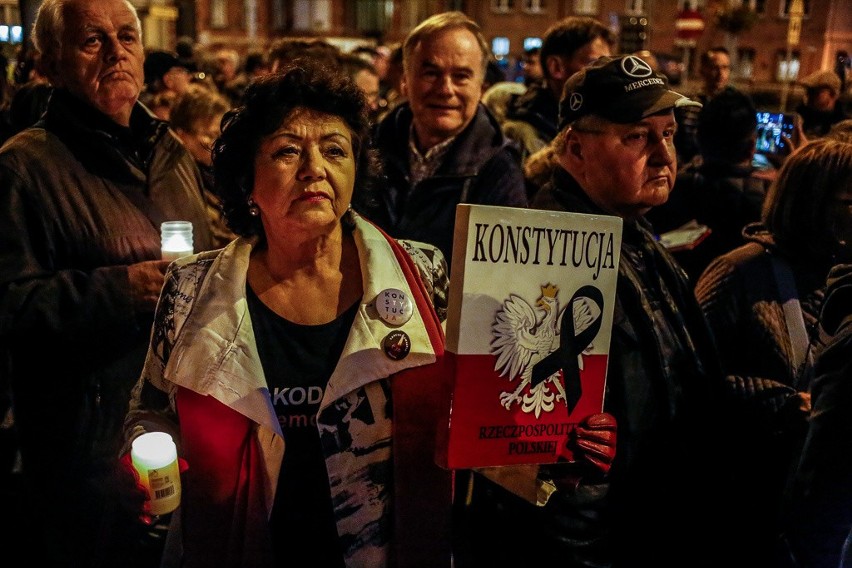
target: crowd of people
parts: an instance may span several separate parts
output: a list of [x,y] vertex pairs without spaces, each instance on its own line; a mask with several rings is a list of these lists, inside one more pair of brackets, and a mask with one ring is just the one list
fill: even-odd
[[[840,101],[840,81],[831,69],[808,76],[790,149],[769,171],[755,164],[756,109],[749,95],[730,84],[730,54],[720,46],[699,58],[702,89],[680,94],[647,53],[618,54],[614,32],[594,18],[570,16],[544,29],[542,47],[526,54],[524,83],[502,81],[480,26],[461,11],[437,13],[417,25],[398,46],[363,46],[346,53],[325,40],[283,39],[244,55],[229,46],[203,47],[181,38],[175,51],[145,50],[139,15],[127,0],[44,0],[35,18],[31,69],[8,110],[0,156],[0,368],[5,512],[8,564],[79,567],[232,566],[408,567],[563,566],[570,568],[840,568],[852,565],[852,376],[852,279],[852,123]],[[444,345],[456,208],[461,203],[617,216],[623,226],[604,408],[580,420],[567,443],[575,462],[493,470],[443,470],[434,459],[448,366]],[[128,462],[132,442],[145,432],[171,433],[182,459],[182,499],[178,510],[154,517],[146,506],[151,497]],[[160,223],[191,221],[194,253],[172,261],[161,259]],[[660,235],[690,223],[705,225],[709,237],[671,251]],[[546,499],[530,499],[530,487],[551,486]]]

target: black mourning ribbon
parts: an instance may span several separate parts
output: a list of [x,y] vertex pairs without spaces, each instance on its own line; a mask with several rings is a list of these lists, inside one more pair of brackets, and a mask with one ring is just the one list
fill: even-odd
[[[571,299],[562,318],[559,347],[553,352],[533,366],[531,381],[533,388],[561,369],[563,374],[563,385],[566,395],[566,402],[569,416],[581,397],[582,389],[579,370],[578,357],[581,352],[589,346],[599,331],[602,324],[602,317],[604,300],[601,291],[592,285],[587,285],[578,289]],[[574,333],[573,302],[580,297],[586,297],[597,304],[601,315],[594,320],[591,325],[578,335]]]

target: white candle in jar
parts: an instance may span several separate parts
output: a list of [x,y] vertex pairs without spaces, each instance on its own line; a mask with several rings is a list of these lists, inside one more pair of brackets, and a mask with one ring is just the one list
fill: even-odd
[[192,223],[187,221],[169,221],[161,223],[161,257],[165,260],[173,260],[194,253],[193,244]]
[[177,458],[176,445],[169,434],[161,432],[150,432],[140,436],[132,442],[131,454],[132,464],[139,474],[141,483],[147,490],[150,498],[151,514],[156,515],[162,515],[174,511],[180,503],[181,490],[179,466]]

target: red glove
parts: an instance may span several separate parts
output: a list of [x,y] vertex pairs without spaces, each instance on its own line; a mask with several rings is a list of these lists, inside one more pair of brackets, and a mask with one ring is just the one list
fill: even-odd
[[576,428],[569,442],[569,447],[574,450],[575,459],[580,463],[586,464],[592,467],[603,476],[608,474],[616,453],[617,423],[615,418],[606,412],[589,416],[580,422]]

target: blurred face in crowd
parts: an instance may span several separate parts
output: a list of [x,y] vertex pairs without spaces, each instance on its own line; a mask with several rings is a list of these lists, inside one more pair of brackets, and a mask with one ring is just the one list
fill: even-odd
[[163,76],[162,80],[166,88],[178,94],[184,94],[191,82],[191,74],[187,69],[181,66],[174,66],[167,71]]
[[536,81],[537,82],[543,80],[543,74],[540,61],[540,53],[528,53],[530,54],[525,54],[523,62],[523,71],[526,82]]
[[45,62],[52,82],[55,86],[66,89],[77,97],[87,102],[119,124],[128,126],[132,109],[143,87],[144,80],[143,65],[144,56],[138,21],[125,0],[72,0],[64,5],[64,25],[61,54],[46,55]]
[[836,102],[839,98],[839,94],[834,92],[833,88],[827,87],[816,87],[806,89],[806,101],[807,105],[816,110],[823,112],[829,112],[833,110]]
[[484,55],[473,32],[463,28],[452,28],[426,38],[414,47],[411,59],[407,64],[403,80],[403,93],[408,96],[414,116],[413,121],[420,149],[425,150],[460,133],[475,116],[481,95],[484,76]]
[[565,80],[572,75],[594,62],[601,57],[611,55],[611,49],[609,44],[602,38],[598,37],[577,50],[569,58],[563,58],[564,64],[564,71],[566,74]]
[[553,55],[547,57],[548,73],[550,78],[548,83],[557,99],[561,96],[565,82],[574,74],[592,63],[602,56],[611,56],[611,46],[603,39],[598,37],[578,49],[570,56]]
[[360,70],[354,75],[353,79],[357,86],[364,94],[368,102],[370,109],[375,111],[379,105],[379,91],[380,83],[379,76],[367,70]]
[[356,162],[352,134],[348,126],[340,117],[302,108],[298,108],[289,114],[279,129],[262,140],[255,159],[255,177],[252,198],[260,209],[260,217],[268,237],[292,238],[293,231],[312,233],[328,230],[329,226],[336,224],[346,211],[351,201],[355,182]]
[[619,124],[596,118],[594,126],[585,128],[572,126],[564,135],[565,139],[558,157],[559,162],[577,181],[591,199],[605,211],[626,218],[634,218],[667,201],[674,183],[676,168],[675,151],[673,141],[676,125],[673,112],[668,111],[631,124]]
[[175,132],[184,144],[187,149],[196,161],[207,166],[212,166],[212,146],[219,134],[219,126],[224,113],[220,113],[205,119],[196,120],[192,125],[190,132],[180,128],[175,128]]
[[728,85],[729,81],[731,68],[730,59],[727,54],[720,52],[713,52],[708,56],[708,61],[702,64],[700,69],[700,73],[704,82],[704,88],[707,94],[714,94],[724,89]]
[[239,56],[237,52],[231,49],[221,49],[216,52],[214,60],[216,67],[217,73],[221,80],[227,82],[233,80],[237,74],[239,62]]

